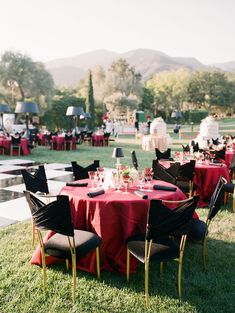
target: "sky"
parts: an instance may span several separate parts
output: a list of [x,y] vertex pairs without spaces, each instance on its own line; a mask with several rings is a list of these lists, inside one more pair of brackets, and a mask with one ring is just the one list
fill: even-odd
[[175,57],[194,57],[204,64],[222,62],[235,61],[235,20],[234,16],[235,8],[235,0],[8,0],[0,0],[1,15],[0,20],[0,52],[1,56],[7,49],[27,54],[35,60],[44,62],[59,58],[69,57],[94,50],[103,49],[121,53],[140,48],[157,50]]

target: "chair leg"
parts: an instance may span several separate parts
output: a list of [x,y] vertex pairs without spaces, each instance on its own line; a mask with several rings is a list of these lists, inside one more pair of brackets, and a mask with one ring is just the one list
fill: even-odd
[[45,253],[44,248],[41,249],[42,255],[42,264],[43,280],[43,288],[45,291],[46,285],[46,266]]
[[145,290],[146,308],[148,308],[149,302],[149,262],[147,262],[149,261],[145,262]]
[[96,259],[97,273],[97,278],[100,279],[100,262],[99,251],[99,247],[97,247],[96,250]]
[[205,271],[207,269],[206,258],[206,244],[207,238],[205,237],[202,243],[202,254],[204,267]]
[[35,240],[35,225],[33,221],[32,222],[32,246],[34,246]]
[[129,282],[130,274],[130,253],[128,249],[127,250],[127,257],[126,272],[126,278],[127,282]]
[[161,276],[163,272],[163,268],[164,264],[163,262],[160,262],[160,276]]
[[181,283],[182,277],[182,260],[180,257],[179,261],[178,272],[178,293],[180,301],[181,301],[182,297],[182,287]]
[[69,261],[70,260],[66,259],[66,266],[67,272],[69,269]]
[[76,287],[76,254],[73,254],[72,257],[72,275],[73,279],[72,290],[72,297],[73,303],[75,303]]

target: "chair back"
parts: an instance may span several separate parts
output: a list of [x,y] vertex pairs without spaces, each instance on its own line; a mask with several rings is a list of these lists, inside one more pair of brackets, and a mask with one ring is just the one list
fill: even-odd
[[171,163],[169,168],[166,168],[166,171],[175,178],[176,178],[176,180],[179,175],[180,163],[178,162],[174,162],[176,163]]
[[179,176],[184,179],[186,179],[192,181],[193,181],[195,172],[195,160],[190,160],[190,162],[188,162],[182,165],[180,165],[179,170]]
[[166,151],[162,152],[157,148],[155,148],[155,151],[157,160],[164,159],[170,159],[171,155],[171,150],[169,147]]
[[188,199],[178,205],[175,209],[171,209],[164,205],[161,200],[157,200],[153,199],[150,201],[150,205],[148,213],[147,227],[146,232],[146,240],[149,240],[157,238],[160,236],[167,236],[172,234],[177,235],[185,235],[189,233],[192,220],[194,212],[196,208],[197,203],[199,199],[199,195]]
[[235,171],[235,153],[234,152],[229,168],[233,171]]
[[26,190],[30,191],[34,193],[36,192],[40,192],[48,194],[49,192],[46,175],[44,165],[40,165],[38,169],[34,174],[29,173],[27,170],[23,169],[21,172],[25,184]]
[[71,162],[74,176],[75,180],[79,180],[89,178],[88,172],[91,171],[96,171],[99,166],[100,166],[100,161],[98,160],[94,160],[94,162],[86,167],[81,167],[83,166],[78,165],[76,161],[73,161]]
[[209,210],[207,218],[208,220],[212,220],[218,212],[222,204],[224,197],[224,193],[223,186],[228,182],[221,176],[218,181],[212,196],[209,205]]
[[156,179],[162,180],[173,184],[176,184],[176,178],[169,173],[167,171],[165,167],[160,164],[159,163],[157,160],[153,160],[152,163],[153,174],[153,178]]
[[73,137],[72,133],[71,135],[69,135],[65,134],[65,141],[71,141]]
[[17,137],[11,136],[11,141],[12,145],[19,145],[21,142],[21,136]]
[[132,164],[135,169],[138,170],[138,161],[136,156],[136,152],[133,150],[131,153]]
[[212,144],[215,145],[219,145],[219,139],[218,138],[214,139],[212,137]]
[[44,204],[37,198],[28,191],[24,191],[25,196],[30,208],[33,220],[35,225],[37,229],[42,230],[51,230],[57,233],[67,236],[74,236],[74,229],[72,220],[69,200],[68,196],[58,195],[56,200],[48,204]]
[[199,150],[199,144],[197,142],[193,147],[193,152],[198,152]]
[[219,150],[218,149],[215,153],[215,159],[220,159],[225,160],[226,147],[222,148],[224,149]]
[[190,148],[188,144],[185,146],[182,144],[183,152],[190,152]]

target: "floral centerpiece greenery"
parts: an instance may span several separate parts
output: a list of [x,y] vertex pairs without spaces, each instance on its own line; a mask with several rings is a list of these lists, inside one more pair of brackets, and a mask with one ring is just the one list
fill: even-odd
[[128,179],[132,182],[138,179],[138,172],[135,168],[131,168],[127,166],[122,166],[120,169],[120,176],[123,178],[130,178]]

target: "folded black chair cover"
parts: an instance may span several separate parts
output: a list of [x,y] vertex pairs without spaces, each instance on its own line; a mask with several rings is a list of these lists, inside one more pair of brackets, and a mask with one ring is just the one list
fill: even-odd
[[23,178],[25,184],[26,190],[30,191],[34,193],[36,192],[40,192],[48,194],[49,192],[46,175],[44,165],[40,165],[38,169],[39,170],[36,170],[35,174],[32,174],[28,172],[25,169],[21,170],[21,171]]
[[155,148],[155,151],[157,160],[164,159],[170,159],[171,157],[171,150],[169,147],[166,151],[162,152],[157,148]]
[[133,150],[131,153],[132,163],[133,167],[137,170],[138,170],[138,163],[136,155],[136,152]]
[[219,150],[218,149],[215,153],[215,159],[220,159],[225,160],[226,147],[222,148],[224,149]]
[[197,142],[193,147],[193,152],[198,152],[199,150],[199,144]]
[[182,144],[183,152],[190,152],[190,148],[188,144],[185,146]]
[[175,185],[176,181],[176,178],[171,175],[171,174],[167,172],[166,168],[160,164],[157,160],[153,160],[152,163],[153,174],[153,178],[156,179],[162,180],[173,184]]
[[218,138],[214,139],[212,137],[212,141],[213,145],[219,145],[219,143],[220,143]]
[[73,161],[71,162],[74,176],[75,180],[79,180],[89,178],[88,172],[91,171],[96,171],[97,169],[100,165],[100,161],[98,160],[94,160],[94,162],[88,166],[87,167],[83,167],[79,165],[78,165],[76,161]]

